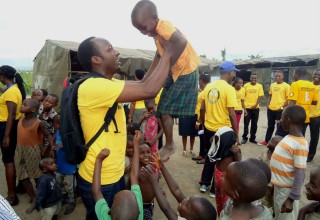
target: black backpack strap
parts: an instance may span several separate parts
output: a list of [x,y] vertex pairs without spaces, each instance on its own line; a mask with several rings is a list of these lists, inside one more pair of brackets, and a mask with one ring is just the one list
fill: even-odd
[[111,108],[109,108],[106,114],[105,119],[103,124],[98,131],[90,141],[86,144],[86,148],[89,148],[95,141],[100,135],[104,129],[106,133],[107,131],[108,133],[108,127],[112,119],[116,128],[116,131],[113,132],[118,133],[119,133],[116,121],[114,116],[117,110],[118,103],[116,101]]

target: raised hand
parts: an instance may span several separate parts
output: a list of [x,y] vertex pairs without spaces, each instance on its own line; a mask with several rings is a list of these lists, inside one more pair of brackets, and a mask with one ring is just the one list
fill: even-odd
[[160,170],[162,167],[162,163],[159,152],[158,151],[153,153],[152,152],[151,159],[151,163],[155,168]]
[[137,130],[136,129],[133,141],[133,145],[136,146],[138,146],[141,142],[141,137],[142,139],[141,134],[141,132]]
[[98,153],[97,160],[101,160],[102,161],[110,155],[110,150],[106,148],[104,148],[104,150],[103,148],[99,154]]

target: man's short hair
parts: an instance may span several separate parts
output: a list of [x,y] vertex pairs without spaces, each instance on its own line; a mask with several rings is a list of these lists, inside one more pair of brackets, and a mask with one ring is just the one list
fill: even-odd
[[85,70],[89,72],[92,71],[92,65],[91,60],[92,56],[99,55],[100,55],[100,53],[94,41],[95,37],[90,37],[81,42],[78,49],[78,58],[80,63],[83,67]]

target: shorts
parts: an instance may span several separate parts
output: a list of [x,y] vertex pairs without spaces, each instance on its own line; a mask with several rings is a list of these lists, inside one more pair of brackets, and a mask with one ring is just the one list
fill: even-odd
[[14,163],[14,156],[16,148],[17,140],[17,129],[18,121],[20,120],[15,120],[10,133],[10,138],[9,147],[7,148],[3,148],[2,145],[6,128],[6,122],[0,122],[0,141],[2,156],[2,160],[4,164]]

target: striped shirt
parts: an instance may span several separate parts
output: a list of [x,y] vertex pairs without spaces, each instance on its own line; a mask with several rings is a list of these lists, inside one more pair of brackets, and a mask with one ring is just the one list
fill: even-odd
[[272,155],[270,162],[270,166],[272,173],[271,183],[272,183],[278,186],[290,188],[292,187],[295,173],[294,172],[295,168],[306,168],[306,163],[308,152],[308,143],[304,137],[298,137],[290,135],[287,135],[282,141],[278,143]]
[[0,220],[20,220],[20,217],[18,216],[17,215],[11,206],[8,202],[9,201],[5,200],[0,194]]

